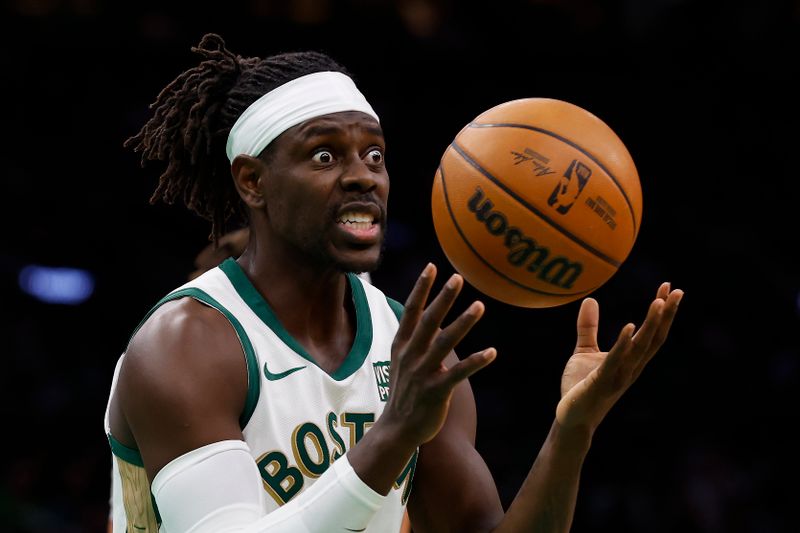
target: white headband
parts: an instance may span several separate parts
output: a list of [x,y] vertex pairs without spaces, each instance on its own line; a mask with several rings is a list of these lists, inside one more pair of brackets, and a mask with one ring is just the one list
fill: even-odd
[[228,138],[226,148],[228,158],[232,163],[236,156],[243,154],[256,157],[276,138],[286,130],[309,119],[328,114],[345,111],[361,111],[379,120],[377,115],[350,77],[338,72],[318,72],[297,78],[278,87],[262,96],[246,109],[231,128]]

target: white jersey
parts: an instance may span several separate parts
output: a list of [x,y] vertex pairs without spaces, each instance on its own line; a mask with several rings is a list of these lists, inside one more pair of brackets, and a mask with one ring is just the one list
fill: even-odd
[[[232,258],[170,293],[150,311],[145,320],[163,303],[183,297],[191,297],[216,309],[226,317],[239,336],[248,370],[248,389],[245,408],[240,418],[243,435],[261,475],[270,512],[289,501],[311,485],[332,463],[358,442],[382,413],[389,391],[389,369],[392,344],[402,307],[367,282],[352,274],[347,275],[354,303],[357,328],[352,348],[340,368],[330,374],[321,369],[304,349],[282,326],[267,303]],[[107,413],[106,429],[116,461],[113,474],[115,479],[114,518],[115,533],[126,531],[127,523],[136,524],[136,530],[156,533],[160,521],[150,493],[140,454],[116,441],[110,433]],[[366,531],[395,533],[399,531],[416,463],[416,454],[409,462]],[[120,509],[124,500],[127,516]],[[115,374],[111,394],[117,384]]]

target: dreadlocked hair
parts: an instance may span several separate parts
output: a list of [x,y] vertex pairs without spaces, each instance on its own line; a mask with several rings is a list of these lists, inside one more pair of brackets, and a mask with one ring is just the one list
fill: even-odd
[[166,161],[167,165],[150,200],[151,205],[160,200],[170,205],[180,198],[187,208],[211,222],[211,239],[216,243],[225,231],[226,225],[232,218],[241,223],[247,221],[247,213],[232,180],[225,148],[230,129],[245,109],[266,93],[287,82],[304,75],[324,71],[349,72],[327,55],[313,51],[285,53],[264,58],[239,56],[229,51],[220,35],[210,33],[203,36],[199,45],[190,49],[202,57],[201,63],[180,74],[162,90],[150,107],[155,112],[138,133],[125,141],[124,146],[141,153],[141,166],[152,160]]

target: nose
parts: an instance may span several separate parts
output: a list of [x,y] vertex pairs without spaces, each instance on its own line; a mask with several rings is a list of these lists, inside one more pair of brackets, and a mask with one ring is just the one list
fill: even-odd
[[378,186],[378,181],[383,177],[371,170],[363,160],[359,156],[351,157],[351,162],[345,168],[340,181],[342,188],[347,191],[369,192],[373,190]]

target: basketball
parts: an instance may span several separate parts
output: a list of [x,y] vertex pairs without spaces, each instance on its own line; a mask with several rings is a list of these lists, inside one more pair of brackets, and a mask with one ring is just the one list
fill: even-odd
[[609,126],[588,111],[565,101],[542,98],[528,98],[506,102],[483,112],[459,132],[444,153],[434,179],[432,194],[432,217],[437,238],[451,265],[476,289],[494,299],[519,307],[540,308],[562,305],[590,294],[612,277],[630,253],[639,232],[642,215],[642,192],[637,170],[625,145]]

